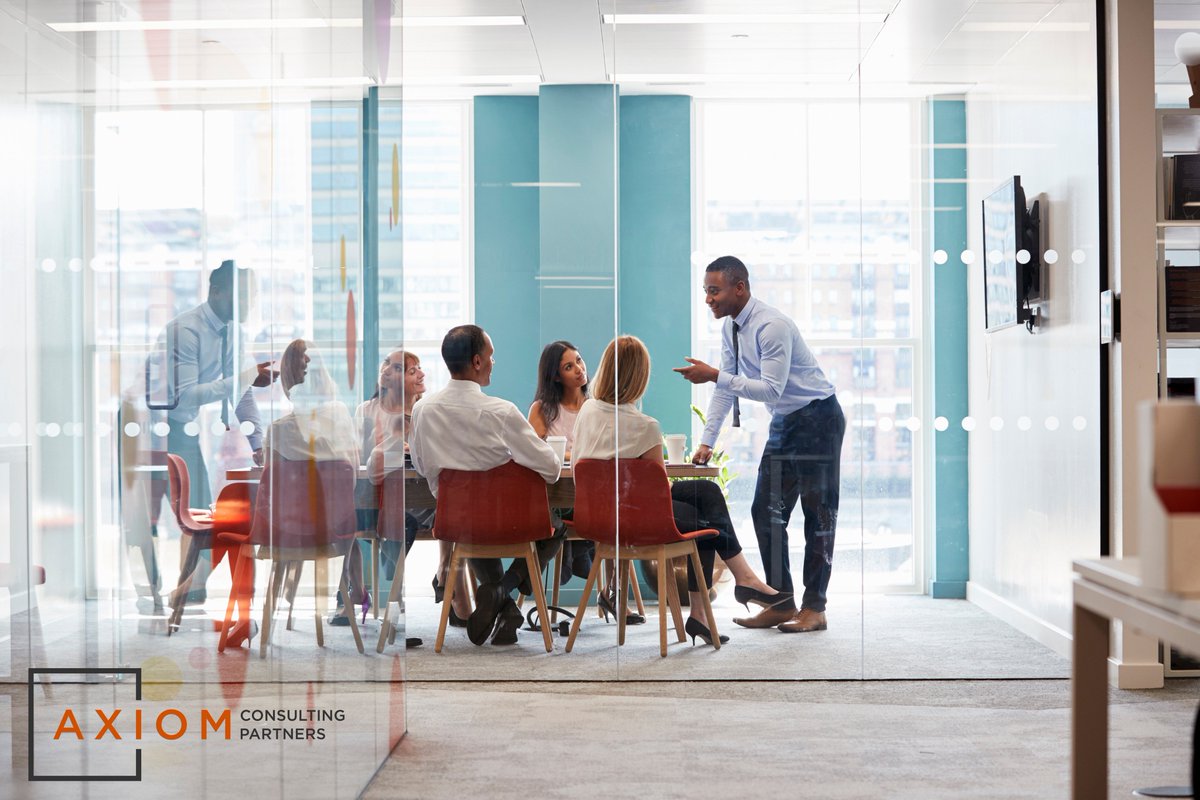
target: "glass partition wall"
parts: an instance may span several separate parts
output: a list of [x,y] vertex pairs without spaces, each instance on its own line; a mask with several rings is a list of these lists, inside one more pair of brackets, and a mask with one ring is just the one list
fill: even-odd
[[[380,149],[378,84],[388,80],[390,4],[365,19],[358,4],[317,15],[301,4],[245,3],[232,10],[197,3],[29,4],[0,9],[5,35],[4,115],[15,135],[4,157],[5,364],[15,379],[4,404],[4,675],[14,781],[69,778],[90,795],[183,783],[205,796],[253,776],[269,795],[356,796],[404,732],[404,615],[384,584],[403,572],[403,489],[387,529],[382,494],[366,479],[360,405],[375,393],[383,334],[402,340],[399,203],[380,203],[400,182],[389,139],[385,170],[364,159]],[[380,276],[390,281],[388,325],[381,324]],[[383,610],[398,627],[394,639],[384,634]],[[398,46],[392,78],[401,90]]]

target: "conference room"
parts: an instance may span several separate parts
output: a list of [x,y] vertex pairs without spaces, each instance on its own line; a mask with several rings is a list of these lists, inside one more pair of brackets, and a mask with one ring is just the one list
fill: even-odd
[[[0,161],[0,251],[5,262],[0,363],[14,380],[0,402],[4,582],[2,678],[23,685],[29,667],[106,670],[80,691],[121,694],[134,669],[156,703],[198,708],[217,697],[257,710],[326,703],[347,710],[342,732],[314,745],[339,764],[314,780],[334,794],[361,790],[405,732],[405,691],[417,682],[1063,680],[1070,676],[1072,560],[1121,553],[1113,525],[1105,359],[1100,337],[1105,241],[1101,80],[1094,4],[859,0],[855,2],[472,1],[51,2],[0,4],[0,114],[10,138]],[[772,309],[796,331],[815,395],[739,395],[735,427],[729,381],[755,381],[763,340],[728,327],[744,308]],[[823,456],[810,447],[773,455],[777,421],[813,401],[840,406],[845,430],[823,462],[824,500],[799,487],[767,523],[785,474]],[[515,466],[462,467],[499,429],[480,414],[449,435],[432,422],[438,404],[470,383],[511,418]],[[670,503],[688,492],[707,494],[728,516],[700,520],[738,543],[703,581],[714,541],[691,542]],[[571,450],[588,406],[618,419],[604,458]],[[745,265],[740,306],[710,306],[710,281],[737,288],[739,275],[708,268],[728,255]],[[488,336],[457,368],[446,355],[454,331],[473,324]],[[764,624],[796,591],[820,626]],[[1158,105],[1187,104],[1182,65],[1158,78]],[[529,582],[484,570],[483,558],[507,558],[500,570],[547,553]],[[54,675],[28,676],[48,705],[75,697]],[[1180,14],[1154,43],[1161,61],[1188,18]],[[1159,675],[1188,665],[1168,644]],[[286,754],[262,768],[282,777],[299,756]],[[688,359],[722,370],[692,383]],[[644,365],[645,383],[627,394],[621,379]],[[637,337],[643,352],[611,346],[618,337]],[[531,463],[553,450],[554,476]],[[45,759],[69,772],[76,752]],[[751,589],[761,579],[784,603]],[[1195,372],[1181,353],[1172,374]]]

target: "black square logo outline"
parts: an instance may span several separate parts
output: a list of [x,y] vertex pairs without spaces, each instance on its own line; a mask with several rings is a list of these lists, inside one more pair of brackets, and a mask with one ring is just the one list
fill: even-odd
[[28,697],[28,778],[29,782],[42,781],[119,781],[140,782],[142,778],[142,751],[140,747],[135,749],[135,773],[131,775],[67,775],[39,776],[35,774],[34,721],[35,715],[34,706],[36,675],[108,675],[132,673],[135,677],[135,701],[140,702],[142,698],[142,668],[29,668],[27,681]]

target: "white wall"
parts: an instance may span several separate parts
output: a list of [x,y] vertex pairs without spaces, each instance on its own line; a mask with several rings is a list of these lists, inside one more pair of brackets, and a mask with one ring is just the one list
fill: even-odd
[[[1045,23],[1089,23],[1087,30],[1030,33],[1006,54],[991,82],[967,93],[969,247],[980,256],[969,269],[969,412],[980,424],[970,436],[969,460],[970,544],[970,598],[998,613],[1061,649],[1067,642],[1054,634],[1071,630],[1071,559],[1098,556],[1100,520],[1100,451],[1098,310],[1100,241],[1094,3],[1078,2],[1061,4]],[[1057,264],[1045,266],[1045,320],[1040,333],[1031,336],[1022,326],[986,334],[983,314],[981,198],[1013,175],[1020,175],[1029,202],[1041,194],[1046,245],[1061,254]],[[993,416],[1003,419],[1004,430],[994,433],[988,424]],[[1016,427],[1021,415],[1033,421],[1028,433]],[[1060,421],[1056,432],[1045,428],[1048,416]],[[1083,262],[1075,265],[1070,254],[1082,250]],[[1087,424],[1081,432],[1072,423],[1078,416]]]

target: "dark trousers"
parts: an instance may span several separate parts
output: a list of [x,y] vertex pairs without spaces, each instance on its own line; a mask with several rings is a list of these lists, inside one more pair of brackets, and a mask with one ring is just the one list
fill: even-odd
[[756,489],[751,512],[763,562],[766,582],[779,591],[794,592],[789,556],[788,525],[798,499],[804,516],[805,551],[803,569],[804,589],[802,607],[821,612],[825,611],[827,590],[831,573],[839,499],[841,447],[845,431],[845,417],[835,396],[812,403],[786,416],[775,415],[770,425],[768,439],[760,462]]
[[[167,447],[169,453],[180,456],[186,464],[189,477],[189,497],[180,499],[181,503],[193,508],[208,509],[213,502],[211,485],[207,467],[201,449],[199,436],[188,436],[183,429],[183,425],[172,423],[168,434]],[[205,589],[207,580],[212,571],[211,560],[211,551],[207,550],[201,554],[194,572],[190,592],[198,592]]]
[[[674,482],[671,487],[673,514],[677,528],[684,533],[709,528],[717,530],[718,535],[696,540],[706,585],[711,588],[715,556],[720,555],[724,559],[732,558],[741,553],[742,549],[736,535],[725,499],[718,484],[708,480],[688,480]],[[688,559],[688,589],[693,592],[699,591],[693,564]]]
[[[500,558],[473,558],[469,560],[476,577],[480,583],[499,583],[506,595],[516,589],[529,577],[527,564],[523,558],[517,558],[513,560],[507,571],[504,571]],[[564,531],[557,531],[553,537],[535,542],[538,555],[539,567],[543,568],[554,558],[563,542]]]

